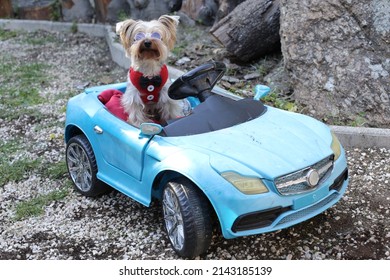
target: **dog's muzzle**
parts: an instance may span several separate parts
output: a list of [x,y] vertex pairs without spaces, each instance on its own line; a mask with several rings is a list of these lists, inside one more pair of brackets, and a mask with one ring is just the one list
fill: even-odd
[[152,44],[153,43],[149,40],[145,40],[143,43],[144,47],[148,49],[151,48]]

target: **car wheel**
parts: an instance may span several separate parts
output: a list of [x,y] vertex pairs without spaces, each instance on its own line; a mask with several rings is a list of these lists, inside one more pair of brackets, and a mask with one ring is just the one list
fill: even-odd
[[201,191],[192,183],[184,178],[176,181],[169,182],[164,188],[162,196],[162,205],[165,228],[168,236],[173,248],[179,256],[192,258],[206,252],[211,242],[212,232],[210,206],[208,201]]
[[70,139],[67,144],[66,151],[66,159],[68,171],[71,178],[77,191],[86,196],[97,196],[107,192],[111,190],[111,189],[108,185],[97,179],[96,175],[98,170],[94,153],[90,144],[86,137],[83,135],[77,135]]

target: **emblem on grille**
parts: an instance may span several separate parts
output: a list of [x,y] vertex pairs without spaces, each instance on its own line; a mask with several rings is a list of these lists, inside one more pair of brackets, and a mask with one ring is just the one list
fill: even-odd
[[306,176],[306,180],[307,184],[311,187],[313,187],[317,185],[319,181],[320,180],[318,171],[315,169],[310,169],[307,174]]

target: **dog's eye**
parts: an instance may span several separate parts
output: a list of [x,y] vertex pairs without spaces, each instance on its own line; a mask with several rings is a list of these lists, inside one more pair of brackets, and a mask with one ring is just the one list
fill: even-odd
[[151,38],[161,40],[161,34],[157,32],[154,32],[150,34]]
[[146,36],[146,34],[142,32],[137,33],[134,37],[134,41],[138,41],[144,39]]
[[140,33],[136,33],[136,35],[134,37],[134,41],[139,41],[144,39],[147,38],[155,39],[160,40],[162,39],[160,33],[156,32],[149,33],[139,32]]

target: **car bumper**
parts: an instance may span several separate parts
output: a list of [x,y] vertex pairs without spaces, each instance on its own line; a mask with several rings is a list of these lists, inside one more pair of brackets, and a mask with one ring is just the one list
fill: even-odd
[[289,227],[309,219],[325,211],[339,201],[345,192],[349,181],[347,165],[345,155],[343,154],[334,164],[332,173],[327,180],[314,190],[304,194],[285,196],[270,192],[262,195],[252,196],[245,196],[231,204],[231,197],[226,198],[227,204],[221,206],[220,199],[217,211],[221,224],[223,236],[228,239],[243,236],[259,234],[278,230]]

